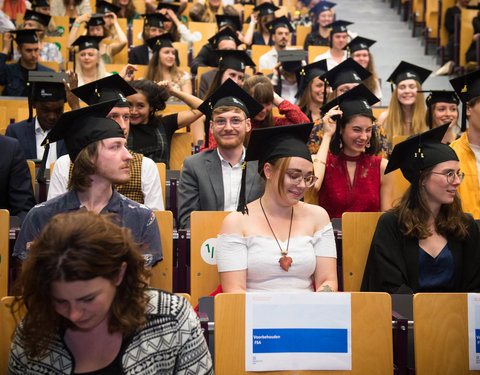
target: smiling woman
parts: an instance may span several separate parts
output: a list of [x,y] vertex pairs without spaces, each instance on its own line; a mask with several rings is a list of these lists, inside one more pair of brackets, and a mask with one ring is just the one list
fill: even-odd
[[[388,173],[400,168],[404,176],[411,184],[398,205],[380,217],[372,242],[362,284],[362,290],[395,293],[442,292],[478,292],[480,288],[480,273],[478,267],[480,256],[478,245],[480,240],[479,229],[472,217],[463,212],[457,190],[465,175],[460,171],[458,158],[454,150],[441,142],[448,128],[448,123],[429,131],[410,138],[395,147],[390,158],[386,171]],[[422,158],[417,158],[420,151]]]
[[30,373],[52,373],[51,355],[56,357],[55,373],[92,374],[135,374],[139,375],[167,373],[213,374],[211,358],[195,312],[184,298],[162,291],[149,289],[145,281],[149,275],[144,266],[145,262],[129,230],[116,225],[111,217],[90,212],[59,214],[52,219],[32,245],[20,280],[21,294],[16,297],[12,307],[12,311],[29,306],[15,333],[9,359],[8,373],[14,375]]

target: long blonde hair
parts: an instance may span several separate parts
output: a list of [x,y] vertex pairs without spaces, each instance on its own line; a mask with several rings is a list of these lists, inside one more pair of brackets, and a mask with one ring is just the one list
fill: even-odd
[[375,94],[378,91],[380,91],[380,87],[377,74],[375,68],[372,54],[368,50],[369,57],[369,61],[366,70],[367,70],[372,74],[370,77],[363,81],[363,83],[371,92]]
[[[404,135],[404,128],[405,118],[402,106],[398,99],[398,90],[396,86],[392,94],[388,109],[388,113],[385,119],[383,126],[386,130],[388,142],[391,142],[394,136]],[[417,92],[415,101],[413,105],[413,111],[411,129],[411,135],[418,134],[428,130],[425,120],[425,112],[426,114],[424,95],[418,91],[422,90],[420,83],[416,80]]]
[[[98,63],[97,61],[95,80],[97,80],[103,78],[106,76],[106,69],[100,54],[99,50],[95,49],[98,59]],[[79,57],[80,53],[81,52],[77,53],[75,58],[76,60],[76,67],[75,71],[78,75],[79,80],[85,81],[83,77],[83,71],[81,66]]]
[[204,13],[202,17],[202,22],[216,22],[216,14],[221,15],[225,14],[224,13],[224,6],[223,2],[220,2],[220,4],[216,12],[213,11],[208,0],[206,0],[205,3],[205,9]]

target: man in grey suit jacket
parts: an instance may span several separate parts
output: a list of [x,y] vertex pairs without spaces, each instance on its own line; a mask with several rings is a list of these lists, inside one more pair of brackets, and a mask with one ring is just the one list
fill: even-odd
[[[251,129],[251,123],[250,118],[254,116],[264,108],[230,79],[223,83],[198,109],[204,113],[211,116],[210,128],[218,145],[216,149],[208,150],[189,157],[184,160],[179,187],[179,223],[182,228],[190,227],[190,212],[195,211],[232,211],[237,209],[241,187],[241,183],[245,151],[243,144],[246,135]],[[245,190],[247,203],[260,197],[264,190],[264,183],[257,171],[257,161],[248,163],[245,178]]]

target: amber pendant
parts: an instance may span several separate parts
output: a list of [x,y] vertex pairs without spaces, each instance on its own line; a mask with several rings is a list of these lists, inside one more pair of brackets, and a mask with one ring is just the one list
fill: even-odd
[[288,257],[284,255],[279,260],[280,265],[282,269],[284,269],[287,273],[293,261],[291,257]]

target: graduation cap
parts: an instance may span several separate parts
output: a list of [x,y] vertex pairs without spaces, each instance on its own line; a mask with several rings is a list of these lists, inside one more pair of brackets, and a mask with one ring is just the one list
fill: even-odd
[[278,61],[282,63],[282,68],[287,71],[292,73],[302,66],[302,63],[305,59],[305,50],[298,50],[280,50],[278,53]]
[[171,34],[169,33],[164,33],[164,34],[151,38],[147,39],[146,42],[149,47],[154,51],[158,51],[162,48],[168,47],[172,47],[173,49],[173,38]]
[[143,15],[145,20],[144,22],[144,26],[147,26],[159,28],[164,28],[164,24],[162,23],[170,21],[166,16],[161,13],[153,13],[151,14],[145,14]]
[[462,113],[461,128],[462,132],[466,130],[466,104],[471,100],[476,97],[480,96],[480,71],[478,70],[471,73],[450,80],[450,84],[454,89],[463,104]]
[[[265,163],[279,158],[292,157],[299,157],[312,162],[311,154],[306,144],[313,128],[313,123],[300,124],[255,129],[251,131],[249,143],[245,155],[245,162],[258,160],[258,172],[260,173]],[[243,213],[249,213],[246,204],[245,188],[246,174],[246,166],[242,174],[242,180],[238,207],[237,210]]]
[[303,94],[309,82],[315,78],[321,76],[328,71],[327,64],[326,60],[321,60],[299,68],[295,71],[297,82],[298,90],[294,98],[300,98]]
[[[327,113],[332,108],[338,105],[343,113],[343,119],[354,115],[365,115],[373,118],[372,106],[378,102],[379,100],[369,89],[362,84],[359,85],[334,99],[327,104],[323,105],[321,109],[322,113]],[[338,132],[340,127],[337,127]]]
[[121,8],[118,6],[109,2],[102,0],[96,2],[96,12],[102,14],[113,13],[117,14],[120,10]]
[[351,54],[357,51],[363,50],[367,50],[368,51],[371,46],[377,41],[373,40],[359,36],[355,37],[351,42],[346,45],[344,49],[345,49]]
[[38,43],[39,41],[37,34],[37,32],[42,30],[36,29],[23,29],[21,30],[14,30],[8,31],[11,33],[16,34],[15,39],[16,40],[17,44],[30,43]]
[[262,3],[254,8],[253,11],[255,12],[259,12],[259,16],[262,16],[275,15],[275,11],[279,10],[280,8],[276,6],[272,3]]
[[90,20],[86,23],[87,25],[87,27],[94,26],[100,26],[105,25],[104,14],[96,13],[94,14],[92,14]]
[[331,9],[337,4],[335,3],[334,3],[326,1],[322,1],[318,3],[310,10],[310,12],[315,14],[318,17],[319,14],[326,11],[331,11]]
[[128,96],[136,94],[138,92],[132,87],[118,74],[114,74],[104,78],[94,81],[71,90],[73,94],[74,94],[86,103],[90,105],[111,100],[116,99],[115,107],[128,107],[130,106],[126,98]]
[[31,121],[33,114],[33,102],[53,102],[61,100],[66,101],[66,91],[63,82],[63,78],[68,83],[68,78],[65,72],[60,73],[49,71],[28,71],[28,85],[30,89],[28,98],[29,112],[29,121]]
[[24,21],[30,20],[35,21],[46,27],[47,27],[50,21],[51,17],[51,16],[41,13],[30,10],[26,10],[24,17]]
[[393,93],[393,86],[394,84],[398,85],[401,81],[409,79],[413,79],[417,81],[421,84],[425,81],[432,72],[432,71],[410,63],[403,61],[401,61],[394,71],[387,80],[391,85],[392,91]]
[[216,90],[207,98],[204,101],[197,109],[207,116],[210,116],[214,109],[223,106],[233,106],[242,110],[248,118],[254,118],[258,113],[262,111],[264,107],[232,80],[229,78]]
[[219,55],[218,66],[221,69],[235,69],[233,70],[244,72],[246,66],[256,67],[253,61],[244,50],[218,50],[215,52]]
[[284,16],[277,18],[270,22],[266,24],[266,26],[272,35],[273,34],[274,34],[276,29],[280,27],[287,28],[288,28],[290,32],[293,32],[294,30],[288,19]]
[[322,75],[321,79],[325,81],[325,83],[332,87],[333,91],[341,85],[348,83],[360,83],[372,75],[369,71],[365,69],[359,64],[353,60],[354,59],[349,58],[327,72]]
[[241,43],[242,44],[240,40],[238,38],[235,32],[234,32],[229,28],[228,27],[220,31],[209,39],[208,40],[209,43],[213,45],[216,49],[218,49],[218,45],[221,41],[226,40],[233,40],[236,44],[238,47]]
[[221,15],[217,14],[216,17],[215,15],[218,29],[222,29],[221,28],[226,26],[230,27],[235,31],[240,31],[242,26],[241,25],[239,16],[235,15]]
[[74,41],[72,45],[74,46],[78,46],[79,51],[90,48],[99,49],[99,45],[100,41],[105,37],[101,36],[94,36],[82,35]]
[[157,10],[166,9],[171,9],[177,15],[180,8],[180,5],[173,3],[159,2],[157,6]]
[[50,7],[50,5],[49,0],[34,0],[30,1],[32,9],[38,8],[41,7]]
[[354,23],[351,22],[342,20],[337,20],[326,26],[327,28],[331,28],[331,35],[335,34],[336,33],[344,33],[348,32],[347,26],[348,26]]
[[409,202],[409,207],[412,208],[416,206],[419,177],[422,170],[443,162],[453,160],[457,161],[459,160],[454,150],[449,146],[441,142],[449,127],[448,123],[443,125],[413,136],[395,146],[391,154],[384,173],[386,174],[400,168],[403,175],[411,184],[411,188]]
[[439,102],[455,104],[458,105],[459,103],[459,99],[455,91],[439,90],[423,90],[417,92],[422,93],[429,93],[426,99],[426,104],[429,108],[434,104]]

